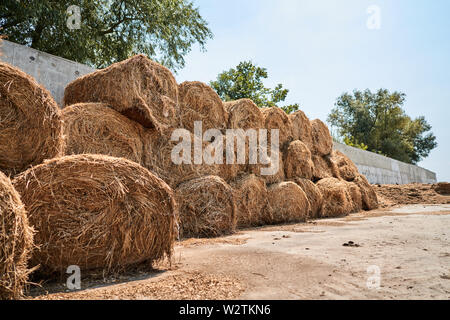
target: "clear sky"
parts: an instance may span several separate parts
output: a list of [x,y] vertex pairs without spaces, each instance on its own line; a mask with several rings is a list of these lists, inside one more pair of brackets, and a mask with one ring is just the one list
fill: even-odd
[[[406,93],[407,97],[405,107],[407,114],[413,117],[423,115],[433,127],[439,146],[419,165],[436,172],[440,181],[450,181],[450,1],[445,0],[216,0],[193,0],[208,23],[215,37],[206,44],[207,52],[202,52],[196,46],[186,59],[186,67],[176,75],[178,81],[195,80],[206,82],[216,78],[217,74],[237,65],[240,61],[249,60],[268,69],[269,75],[266,85],[271,87],[280,82],[290,90],[286,103],[300,103],[302,109],[311,119],[318,118],[325,120],[337,97],[344,92],[367,88],[375,90],[381,87]],[[380,9],[381,24],[379,29],[369,29],[366,22],[372,15],[366,11],[373,4]]]

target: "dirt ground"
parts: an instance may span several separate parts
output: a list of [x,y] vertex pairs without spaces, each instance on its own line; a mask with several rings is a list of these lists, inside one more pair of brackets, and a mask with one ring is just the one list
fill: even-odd
[[[450,196],[441,196],[431,192],[430,188],[420,185],[403,186],[388,186],[376,187],[385,208],[354,214],[341,218],[311,221],[307,223],[258,228],[241,231],[232,236],[214,239],[189,239],[177,244],[171,263],[167,261],[158,265],[153,271],[143,271],[121,277],[95,281],[82,279],[82,291],[68,291],[62,281],[31,289],[31,299],[450,299]],[[411,200],[413,192],[419,193],[420,204],[403,204]],[[402,195],[406,191],[411,194]]]

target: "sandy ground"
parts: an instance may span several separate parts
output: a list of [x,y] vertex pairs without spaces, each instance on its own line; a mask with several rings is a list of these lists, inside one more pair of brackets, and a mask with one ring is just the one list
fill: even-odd
[[[242,231],[230,237],[207,240],[188,240],[178,244],[171,265],[161,264],[158,271],[144,273],[106,281],[82,282],[83,291],[67,292],[61,284],[48,284],[32,291],[34,299],[450,299],[450,204],[435,205],[409,205],[354,214],[344,218],[321,220],[300,224],[268,227]],[[55,292],[46,295],[46,291]]]

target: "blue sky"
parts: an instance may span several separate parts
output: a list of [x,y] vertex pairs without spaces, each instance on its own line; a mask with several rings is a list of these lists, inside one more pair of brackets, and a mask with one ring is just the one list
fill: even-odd
[[[337,97],[344,92],[367,88],[375,90],[381,87],[406,93],[407,99],[404,107],[409,115],[413,117],[424,115],[432,127],[440,145],[419,165],[436,172],[440,181],[450,181],[450,152],[449,148],[450,130],[450,0],[420,1],[416,0],[202,0],[193,0],[208,23],[215,37],[207,43],[206,52],[202,52],[196,46],[186,58],[186,67],[176,75],[178,81],[195,80],[207,82],[213,79],[221,72],[237,65],[240,61],[249,60],[268,69],[269,75],[266,85],[271,87],[280,82],[290,90],[286,103],[299,102],[305,112],[311,119],[318,118],[325,120]],[[370,30],[366,24],[370,15],[366,10],[373,5],[380,7],[381,27],[377,30]]]

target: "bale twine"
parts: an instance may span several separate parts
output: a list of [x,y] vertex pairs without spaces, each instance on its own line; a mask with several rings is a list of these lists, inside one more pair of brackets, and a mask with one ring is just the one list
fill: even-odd
[[321,192],[318,186],[314,184],[311,180],[299,178],[295,178],[293,181],[300,186],[305,193],[308,199],[310,206],[309,218],[320,218],[322,215],[322,209],[324,200]]
[[377,209],[378,207],[378,202],[377,195],[374,189],[370,183],[368,181],[364,175],[358,174],[354,180],[353,182],[360,188],[362,199],[362,208],[365,210],[370,210]]
[[267,195],[268,195],[265,181],[261,178],[254,175],[247,175],[235,181],[232,185],[234,192],[236,204],[237,226],[239,228],[243,228],[263,225],[271,221],[271,218],[266,216],[266,212],[268,203]]
[[337,165],[341,178],[347,181],[353,181],[359,173],[357,168],[351,160],[345,155],[342,152],[335,150],[332,152],[332,156],[331,158],[333,162]]
[[343,215],[347,215],[353,211],[353,201],[346,182],[335,178],[328,178],[317,181],[317,185],[321,191],[324,199],[322,214],[323,217],[335,217]]
[[305,144],[299,140],[296,140],[290,143],[284,158],[284,165],[285,177],[288,179],[300,178],[311,179],[313,176],[314,164],[311,158],[311,152]]
[[177,210],[173,192],[168,185],[140,165],[125,159],[99,155],[74,155],[49,160],[18,175],[13,182],[21,197],[29,214],[30,224],[36,229],[35,243],[41,247],[33,253],[32,262],[41,264],[40,274],[64,273],[69,265],[78,265],[82,271],[93,269],[102,269],[104,274],[123,271],[127,266],[142,263],[150,263],[171,255],[176,234]]
[[143,128],[137,123],[131,120],[104,104],[98,103],[81,103],[67,107],[62,110],[62,117],[64,121],[64,131],[66,143],[66,155],[81,154],[100,154],[125,158],[140,164],[143,162],[143,145],[142,138]]
[[271,137],[271,129],[279,129],[279,143],[280,149],[284,149],[287,144],[293,140],[293,128],[292,123],[290,119],[286,113],[280,108],[276,107],[270,107],[261,109],[264,117],[265,128],[268,130],[268,145],[270,145]]
[[307,147],[311,150],[313,149],[312,126],[308,118],[303,111],[299,110],[294,113],[289,115],[291,121],[293,126],[293,140],[299,140],[306,144]]
[[202,133],[209,129],[225,129],[228,121],[228,115],[218,94],[209,86],[201,82],[196,81],[192,82],[187,81],[180,84],[179,89],[180,119],[182,127],[194,133],[194,121],[202,121]]
[[176,80],[168,69],[142,55],[136,56],[110,66],[104,69],[83,76],[73,81],[65,88],[64,101],[65,106],[83,102],[100,102],[105,103],[120,113],[148,128],[154,128],[158,130],[164,127],[177,125],[178,121],[176,120],[178,92]]
[[[191,140],[190,151],[190,161],[187,163],[182,163],[178,164],[173,162],[172,153],[183,140],[172,141],[172,135],[175,130],[169,128],[161,132],[154,130],[145,130],[143,136],[144,153],[143,160],[144,166],[163,180],[173,188],[175,189],[180,183],[204,176],[211,175],[218,175],[223,173],[223,165],[219,165],[213,164],[209,165],[204,163],[198,164],[194,164],[194,134],[188,134]],[[202,144],[202,151],[206,148],[208,144],[204,142]],[[178,154],[182,155],[184,154],[181,150]]]
[[23,291],[28,279],[28,276],[31,270],[26,267],[33,247],[33,230],[29,225],[26,211],[18,193],[14,188],[9,178],[0,172],[0,300],[11,299],[19,299],[23,297]]
[[327,126],[319,119],[316,119],[311,121],[312,130],[313,146],[312,150],[311,150],[313,154],[321,155],[323,156],[331,154],[333,145],[333,141],[331,135]]
[[64,147],[62,124],[60,110],[48,91],[29,76],[18,69],[0,61],[0,170],[9,175],[14,175],[26,169],[32,165],[36,165],[47,159],[62,155]]
[[215,237],[230,234],[234,232],[236,225],[236,206],[232,189],[222,178],[215,176],[206,176],[182,183],[175,191],[177,202],[179,206],[180,218],[180,233],[182,237]]
[[269,204],[268,209],[269,214],[265,217],[270,224],[275,224],[297,222],[301,222],[307,219],[310,209],[309,202],[305,193],[295,182],[282,182],[268,187],[268,200]]
[[317,181],[321,179],[330,178],[335,177],[333,178],[341,179],[339,169],[337,165],[333,159],[328,155],[326,156],[312,155],[312,160],[314,165],[313,170],[313,181]]

